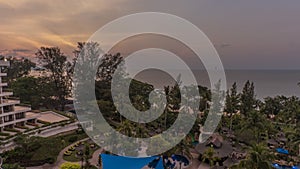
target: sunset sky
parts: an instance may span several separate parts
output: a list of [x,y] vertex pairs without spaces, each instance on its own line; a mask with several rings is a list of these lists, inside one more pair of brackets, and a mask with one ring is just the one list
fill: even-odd
[[300,65],[300,0],[250,0],[246,1],[236,0],[130,0],[84,0],[80,1],[66,0],[43,1],[39,0],[0,0],[0,54],[4,55],[25,56],[34,57],[34,52],[41,46],[59,46],[66,54],[71,55],[76,46],[76,42],[81,41],[85,41],[96,31],[105,24],[117,18],[122,16],[139,12],[161,12],[173,14],[186,19],[199,27],[210,39],[215,46],[226,69],[299,69]]

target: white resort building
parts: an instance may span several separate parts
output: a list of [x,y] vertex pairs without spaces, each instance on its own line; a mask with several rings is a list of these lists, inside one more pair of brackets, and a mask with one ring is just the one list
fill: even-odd
[[13,92],[5,92],[2,88],[7,86],[7,83],[3,83],[1,78],[7,76],[7,74],[1,72],[4,67],[10,66],[10,63],[7,61],[0,61],[0,132],[1,132],[6,128],[12,128],[17,125],[20,126],[24,126],[27,122],[30,123],[35,123],[36,121],[37,115],[34,113],[28,112],[32,110],[31,109],[30,107],[23,106],[19,106],[20,102],[19,100],[13,100],[9,99],[9,96],[13,95]]

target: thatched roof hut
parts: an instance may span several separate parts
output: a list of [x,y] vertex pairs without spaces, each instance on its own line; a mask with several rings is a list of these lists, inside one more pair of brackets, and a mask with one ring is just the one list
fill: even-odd
[[210,147],[212,147],[214,150],[215,151],[215,155],[220,158],[223,158],[227,157],[233,152],[233,148],[230,142],[226,141],[224,141],[222,137],[218,135],[213,135],[210,139],[203,143],[198,144],[195,148],[198,153],[200,154],[204,154],[205,151]]

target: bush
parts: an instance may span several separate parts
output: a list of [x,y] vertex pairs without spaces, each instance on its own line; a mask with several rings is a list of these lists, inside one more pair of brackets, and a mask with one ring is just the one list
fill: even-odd
[[12,128],[5,128],[4,131],[12,132],[19,133],[20,131],[16,129]]
[[60,167],[60,169],[79,169],[82,167],[78,164],[74,164],[67,162],[63,163]]
[[24,129],[30,129],[28,127],[24,126],[20,126],[16,125],[15,128]]
[[51,157],[46,159],[47,163],[52,164],[55,162],[55,159]]
[[2,168],[3,167],[5,169],[24,169],[26,168],[22,167],[18,164],[3,164]]
[[31,126],[38,127],[40,125],[33,123],[27,122],[26,124]]
[[70,137],[68,141],[71,143],[76,142],[78,140],[78,136],[73,136],[71,137]]
[[76,130],[76,133],[79,134],[83,134],[84,132],[85,131],[81,128],[80,128]]
[[0,132],[0,136],[10,136],[10,134],[8,133],[4,133]]
[[38,123],[45,124],[52,124],[50,123],[45,121],[39,120],[37,120]]

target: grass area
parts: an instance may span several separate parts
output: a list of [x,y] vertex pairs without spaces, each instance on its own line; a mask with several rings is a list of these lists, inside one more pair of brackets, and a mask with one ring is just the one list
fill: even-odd
[[11,135],[8,133],[4,133],[0,132],[0,136],[5,136],[6,137]]
[[88,136],[85,134],[80,134],[74,133],[65,136],[51,137],[47,138],[43,138],[43,140],[41,140],[41,144],[42,146],[38,149],[35,152],[31,159],[32,160],[40,160],[50,158],[55,158],[55,160],[61,150],[66,147],[73,143],[74,142],[69,142],[70,138],[77,136],[77,139],[80,140],[85,138]]
[[21,132],[20,131],[16,129],[12,128],[5,128],[4,131],[12,132],[17,133]]
[[84,133],[81,133],[73,132],[68,134],[57,136],[50,137],[46,138],[36,137],[31,137],[24,140],[28,140],[26,141],[19,141],[19,147],[11,151],[0,154],[2,157],[6,159],[4,162],[8,164],[19,163],[22,165],[28,166],[41,165],[45,163],[54,163],[60,151],[71,144],[79,140],[86,138],[88,136]]

